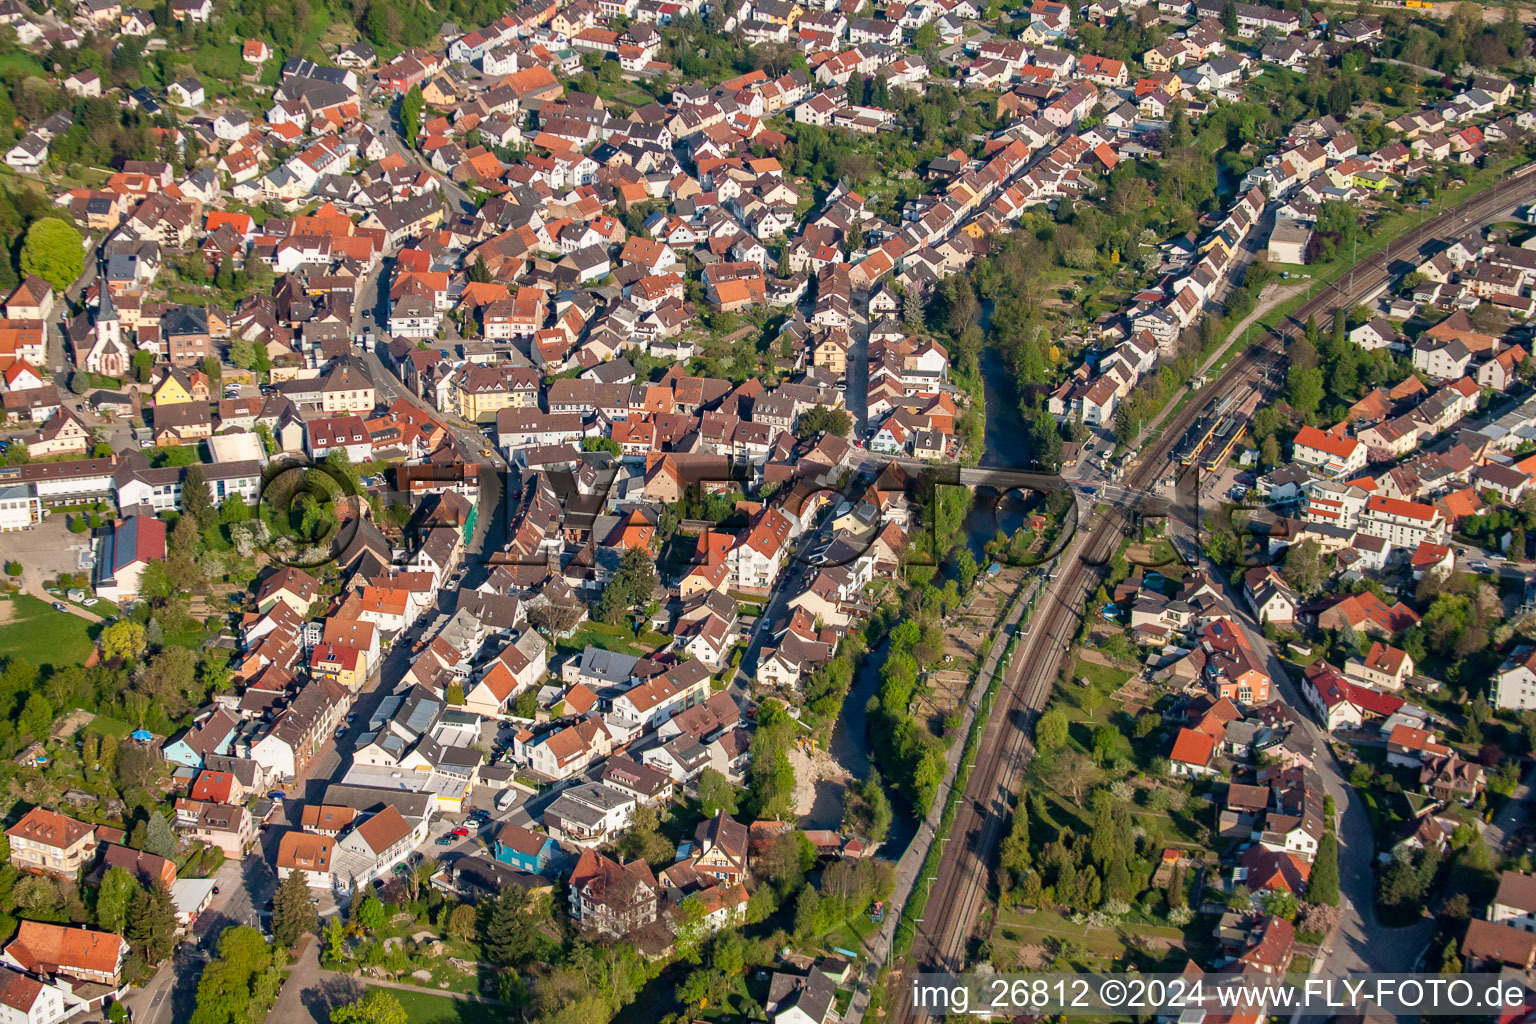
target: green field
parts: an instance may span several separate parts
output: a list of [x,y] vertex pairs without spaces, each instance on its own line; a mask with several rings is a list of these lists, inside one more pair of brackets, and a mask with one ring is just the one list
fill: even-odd
[[497,1007],[483,1003],[461,1000],[429,993],[408,991],[392,988],[380,988],[397,999],[406,1012],[407,1018],[413,1024],[496,1024],[503,1018],[496,1011]]
[[0,56],[0,74],[16,75],[31,77],[45,77],[45,70],[36,59],[25,53],[16,52]]
[[88,631],[92,624],[73,614],[56,611],[46,602],[27,594],[17,594],[5,601],[10,607],[10,616],[0,627],[0,658],[17,657],[39,667],[61,667],[83,663],[95,645]]

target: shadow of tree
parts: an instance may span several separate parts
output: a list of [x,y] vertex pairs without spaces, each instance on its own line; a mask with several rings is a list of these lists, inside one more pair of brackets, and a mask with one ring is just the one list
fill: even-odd
[[312,1019],[323,1024],[329,1020],[331,1011],[337,1007],[354,1001],[364,994],[365,988],[360,980],[352,977],[334,975],[323,978],[316,984],[305,988],[298,997]]

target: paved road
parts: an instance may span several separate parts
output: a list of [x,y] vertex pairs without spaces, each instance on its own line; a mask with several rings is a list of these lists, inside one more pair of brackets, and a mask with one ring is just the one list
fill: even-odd
[[846,409],[853,421],[853,437],[865,438],[871,425],[868,421],[868,384],[869,380],[868,347],[870,328],[868,312],[868,295],[862,295],[858,300],[864,313],[855,315],[849,327],[849,349],[846,356],[845,388],[844,392]]
[[466,192],[441,174],[414,150],[406,146],[400,134],[395,105],[385,108],[370,103],[370,113],[367,120],[390,153],[400,155],[431,173],[439,180],[444,195],[459,213],[473,213],[477,208]]

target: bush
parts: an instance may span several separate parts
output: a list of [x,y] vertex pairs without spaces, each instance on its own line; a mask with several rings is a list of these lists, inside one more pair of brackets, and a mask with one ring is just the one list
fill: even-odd
[[4,569],[6,574],[13,577],[18,577],[22,574],[23,568],[20,562],[15,560],[10,560],[5,563]]

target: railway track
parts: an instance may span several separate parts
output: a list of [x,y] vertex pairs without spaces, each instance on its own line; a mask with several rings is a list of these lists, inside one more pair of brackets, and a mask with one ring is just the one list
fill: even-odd
[[[1086,599],[1103,574],[1093,563],[1107,563],[1130,522],[1128,511],[1112,507],[1095,513],[1086,531],[1080,531],[1062,554],[1062,572],[1025,628],[1028,632],[1005,676],[1004,713],[989,719],[948,841],[954,845],[941,860],[907,965],[924,971],[959,971],[965,968],[966,949],[990,884],[990,868],[1034,748],[1031,741],[1033,722],[1045,706],[1062,661],[1077,636]],[[1426,221],[1423,226],[1355,265],[1354,271],[1309,297],[1283,326],[1237,356],[1180,411],[1171,418],[1126,476],[1126,488],[1146,490],[1160,478],[1176,445],[1211,402],[1242,387],[1257,384],[1266,372],[1284,364],[1284,342],[1301,335],[1309,318],[1324,326],[1335,312],[1347,308],[1394,276],[1394,264],[1420,255],[1426,246],[1456,239],[1516,205],[1536,198],[1536,164],[1529,164],[1482,195]],[[892,1018],[904,1024],[917,1018],[906,996],[910,987],[897,983]]]

